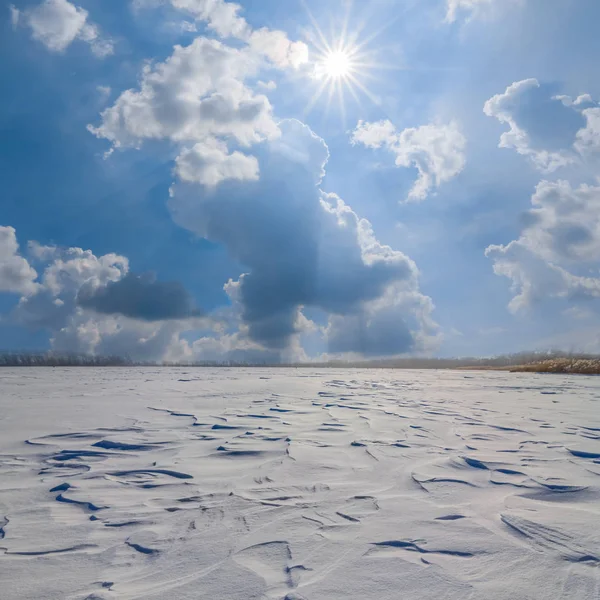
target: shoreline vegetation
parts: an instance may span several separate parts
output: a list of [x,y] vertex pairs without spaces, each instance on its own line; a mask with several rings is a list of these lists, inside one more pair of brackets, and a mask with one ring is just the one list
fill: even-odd
[[555,351],[518,353],[493,357],[472,358],[422,358],[417,357],[346,361],[334,360],[318,362],[286,363],[253,362],[235,361],[165,362],[137,361],[125,356],[95,356],[79,354],[68,354],[52,352],[28,352],[0,351],[0,367],[187,367],[231,367],[308,368],[371,368],[467,370],[492,370],[517,372],[600,375],[600,355],[596,355]]

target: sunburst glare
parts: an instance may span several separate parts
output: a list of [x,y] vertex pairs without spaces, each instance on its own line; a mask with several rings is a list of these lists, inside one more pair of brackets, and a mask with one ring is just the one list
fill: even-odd
[[343,78],[348,76],[352,71],[352,62],[349,53],[343,50],[338,50],[329,53],[315,69],[321,68],[325,76],[333,78]]
[[322,96],[327,96],[326,111],[330,109],[333,98],[337,96],[337,101],[341,118],[345,121],[346,103],[346,95],[350,94],[356,103],[361,104],[361,97],[366,97],[371,101],[377,103],[377,99],[367,87],[367,80],[373,79],[373,71],[385,67],[373,60],[373,51],[367,50],[367,46],[378,34],[359,40],[361,28],[352,32],[348,32],[348,17],[336,32],[327,38],[309,10],[305,5],[308,14],[313,26],[308,35],[308,42],[311,47],[312,65],[311,75],[317,87],[306,109],[306,113],[310,112]]

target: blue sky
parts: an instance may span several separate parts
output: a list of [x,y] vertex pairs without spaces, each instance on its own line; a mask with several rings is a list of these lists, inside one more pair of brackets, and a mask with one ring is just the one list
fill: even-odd
[[122,354],[148,360],[296,360],[339,357],[407,355],[485,355],[536,348],[599,350],[600,244],[600,82],[598,76],[600,5],[593,0],[397,0],[347,1],[102,0],[18,0],[7,6],[0,24],[0,75],[5,83],[0,102],[2,209],[0,221],[0,347]]

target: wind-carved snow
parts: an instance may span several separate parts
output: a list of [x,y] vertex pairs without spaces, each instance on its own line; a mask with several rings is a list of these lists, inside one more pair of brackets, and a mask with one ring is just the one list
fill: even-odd
[[595,600],[600,597],[600,380],[595,378],[496,373],[310,369],[3,369],[0,373],[0,562],[3,600],[216,599],[342,600],[417,598],[421,600]]

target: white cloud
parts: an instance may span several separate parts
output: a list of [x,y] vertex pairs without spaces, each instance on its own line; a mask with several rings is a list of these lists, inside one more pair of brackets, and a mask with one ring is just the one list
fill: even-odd
[[231,333],[221,333],[216,336],[212,333],[200,337],[187,345],[185,352],[185,360],[192,361],[213,361],[222,362],[226,361],[260,363],[297,362],[306,358],[301,349],[288,350],[281,352],[268,350],[248,338],[242,325],[241,330]]
[[136,10],[168,4],[205,23],[220,36],[237,38],[238,42],[230,45],[218,40],[198,36],[189,46],[176,45],[171,55],[164,62],[146,65],[141,75],[139,88],[123,91],[114,103],[101,113],[101,123],[97,126],[89,125],[87,129],[95,135],[111,142],[112,147],[104,156],[109,157],[115,148],[140,147],[145,140],[167,140],[178,144],[180,153],[176,160],[175,173],[185,181],[215,186],[229,179],[241,181],[256,180],[258,176],[258,164],[255,157],[239,150],[276,138],[280,133],[268,98],[251,87],[272,90],[276,85],[255,80],[262,68],[298,68],[308,60],[308,48],[303,42],[291,42],[284,32],[265,28],[253,30],[240,14],[241,8],[238,4],[217,0],[137,0],[132,4]]
[[205,142],[196,144],[192,148],[183,150],[176,160],[175,172],[182,181],[190,183],[195,182],[206,186],[213,187],[225,180],[252,181],[258,180],[259,174],[259,167],[257,159],[253,156],[249,156],[237,151],[229,154],[226,145],[218,140],[212,139]]
[[87,11],[77,7],[65,0],[46,0],[26,14],[26,17],[34,38],[43,43],[51,50],[60,52],[65,50],[79,35],[87,20]]
[[600,187],[584,185],[574,189],[569,182],[560,180],[556,182],[543,181],[539,184],[532,198],[533,207],[527,216],[530,223],[523,232],[521,238],[525,245],[547,260],[557,262],[591,263],[600,261]]
[[537,302],[552,298],[578,302],[600,297],[600,278],[590,275],[600,259],[600,187],[584,185],[574,189],[567,181],[541,181],[532,198],[533,207],[525,216],[525,225],[520,237],[506,245],[493,245],[487,248],[486,255],[494,261],[494,271],[511,279],[515,295],[510,304],[510,309],[514,312],[524,309]]
[[177,361],[185,358],[187,343],[180,338],[181,326],[176,323],[147,323],[120,317],[91,315],[86,311],[77,308],[64,326],[52,332],[51,344],[54,350],[61,352],[78,353],[103,356],[123,356],[142,361]]
[[33,293],[36,289],[36,284],[37,274],[26,259],[19,254],[19,246],[17,241],[15,229],[11,227],[0,226],[0,292],[7,292],[19,294],[28,294]]
[[484,113],[509,126],[509,130],[501,135],[499,148],[511,148],[530,159],[536,168],[547,173],[580,161],[582,157],[600,149],[600,109],[588,93],[573,99],[568,96],[554,94],[551,86],[542,84],[536,79],[532,78],[513,83],[502,93],[491,98],[484,104]]
[[222,38],[236,38],[246,43],[253,53],[259,56],[265,57],[275,66],[282,69],[291,68],[298,68],[308,62],[308,46],[302,41],[290,41],[285,32],[278,30],[271,30],[265,27],[254,30],[240,14],[242,9],[239,4],[222,0],[134,0],[134,7],[138,9],[146,7],[154,7],[168,1],[176,9],[184,12],[198,20],[204,22]]
[[215,31],[220,37],[234,37],[243,39],[246,38],[249,32],[249,26],[243,17],[239,16],[241,8],[238,4],[221,0],[171,0],[171,3],[176,9],[187,12],[192,15],[195,19],[207,22],[209,27]]
[[[272,113],[272,106],[264,94],[256,93],[246,84],[246,80],[255,77],[261,69],[264,54],[280,68],[297,66],[303,58],[305,45],[290,42],[284,33],[262,29],[252,33],[247,46],[235,48],[217,40],[199,37],[186,47],[175,45],[172,55],[165,62],[146,66],[141,76],[139,89],[125,90],[114,103],[102,112],[100,125],[87,127],[97,137],[109,140],[114,148],[125,147],[139,147],[146,139],[167,140],[181,144],[182,148],[176,162],[176,173],[186,180],[215,186],[227,179],[254,180],[258,177],[258,167],[256,159],[235,149],[230,150],[230,146],[248,147],[278,137],[279,129]],[[198,170],[192,174],[191,167]]]
[[50,265],[46,268],[41,279],[43,287],[56,297],[66,292],[78,291],[84,284],[91,287],[96,288],[121,279],[129,270],[129,263],[126,257],[111,253],[97,258],[91,250],[84,250],[76,247],[65,249],[49,246],[43,247],[37,246],[36,251],[37,256],[43,256],[46,261],[51,261]]
[[600,152],[600,107],[594,107],[583,109],[582,114],[586,120],[586,126],[577,133],[577,138],[574,145],[575,149],[582,155],[587,155]]
[[253,31],[248,40],[249,45],[252,50],[258,54],[267,57],[273,64],[279,68],[284,69],[292,67],[296,69],[308,62],[308,47],[302,42],[298,41],[294,42],[290,41],[284,32],[276,30],[270,30],[266,28]]
[[101,58],[113,53],[114,47],[112,40],[101,37],[97,26],[88,20],[88,13],[85,9],[78,7],[66,0],[46,0],[33,8],[21,12],[13,10],[13,24],[22,23],[31,29],[32,37],[42,43],[50,50],[56,52],[63,52],[76,40],[80,40],[89,44],[92,51],[95,55]]
[[463,170],[466,163],[465,154],[466,141],[457,124],[453,121],[446,125],[431,124],[413,128],[408,128],[399,133],[390,120],[373,123],[359,122],[352,136],[352,144],[360,143],[370,148],[385,148],[395,155],[395,164],[399,167],[417,167],[419,176],[408,196],[408,200],[419,201],[423,200],[434,190],[455,177]]
[[173,53],[165,62],[146,67],[142,74],[140,88],[127,90],[120,95],[114,104],[103,112],[101,126],[88,128],[97,136],[111,141],[115,147],[130,146],[137,147],[146,139],[166,139],[178,142],[201,142],[216,136],[227,137],[244,146],[248,146],[278,135],[278,128],[272,116],[272,108],[266,96],[254,93],[242,81],[254,74],[258,67],[255,57],[246,51],[227,46],[216,40],[199,37],[186,47],[175,46]]
[[270,91],[274,90],[277,88],[277,84],[273,81],[271,80],[266,82],[264,81],[259,81],[257,82],[257,86],[265,90]]

